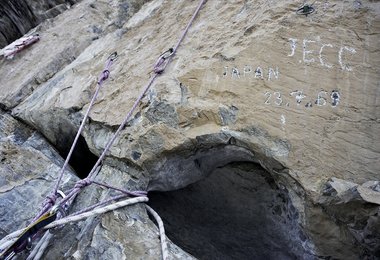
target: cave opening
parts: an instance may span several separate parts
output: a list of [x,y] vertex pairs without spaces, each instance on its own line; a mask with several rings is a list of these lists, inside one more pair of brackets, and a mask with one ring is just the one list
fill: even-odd
[[273,177],[257,163],[249,162],[231,162],[221,167],[218,167],[204,178],[183,188],[170,191],[153,191],[149,193],[149,205],[156,210],[163,220],[168,238],[187,252],[199,259],[311,259],[313,254],[308,248],[309,240],[299,223],[299,213],[293,204],[286,187],[277,184]]
[[[91,152],[86,142],[84,137],[80,135],[78,141],[70,159],[69,164],[75,172],[78,177],[82,179],[86,178],[95,164],[98,159],[96,155]],[[61,140],[57,143],[56,147],[60,155],[64,158],[66,158],[70,150],[74,137],[69,140]]]

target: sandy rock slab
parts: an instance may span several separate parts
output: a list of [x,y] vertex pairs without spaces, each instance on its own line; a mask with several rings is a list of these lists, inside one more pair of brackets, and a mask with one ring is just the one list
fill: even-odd
[[[317,197],[328,178],[336,177],[357,183],[379,180],[380,157],[378,83],[379,79],[378,66],[380,55],[377,32],[379,28],[379,4],[371,1],[358,6],[346,2],[332,1],[324,5],[318,2],[316,13],[309,17],[297,16],[293,11],[298,5],[287,1],[271,5],[264,1],[235,2],[226,4],[219,1],[207,1],[167,70],[150,89],[132,120],[110,151],[112,156],[131,161],[141,165],[190,142],[197,136],[220,133],[224,129],[241,133],[250,129],[260,129],[267,140],[283,140],[288,149],[278,158],[285,167],[297,173],[293,176],[304,188]],[[196,2],[182,1],[175,5],[169,2],[156,0],[146,4],[116,31],[102,34],[77,56],[75,60],[41,83],[31,95],[25,95],[23,101],[15,100],[16,92],[10,87],[4,87],[4,93],[13,92],[4,99],[20,104],[13,109],[13,114],[39,130],[53,143],[61,136],[59,128],[51,128],[60,124],[74,128],[78,126],[77,114],[84,114],[96,84],[96,76],[100,73],[109,54],[117,50],[119,57],[111,67],[110,76],[92,110],[89,123],[83,135],[93,154],[99,154],[114,130],[122,121],[148,80],[155,60],[164,51],[176,43],[196,6]],[[74,16],[79,9],[92,18],[94,9],[80,9],[88,2],[82,2],[65,14]],[[42,46],[34,45],[35,55],[43,53]],[[83,39],[77,25],[72,33]],[[258,131],[248,131],[252,142]],[[109,6],[99,5],[96,10],[106,11]],[[257,150],[268,150],[265,144],[260,144]],[[64,41],[59,44],[60,49],[70,44]],[[24,73],[20,68],[13,68],[18,74]],[[58,22],[51,30],[62,28]],[[11,80],[22,83],[21,76]]]
[[[0,59],[0,64],[1,68],[0,72],[0,76],[2,80],[2,90],[0,94],[0,107],[7,109],[7,110],[16,106],[37,89],[45,82],[49,80],[58,72],[74,61],[87,47],[110,32],[114,32],[119,37],[126,32],[121,28],[125,22],[136,12],[137,12],[145,1],[128,0],[118,1],[120,0],[104,1],[85,0],[72,6],[72,7],[56,17],[35,23],[34,28],[30,27],[24,33],[40,35],[40,40],[37,45],[31,46],[19,53],[11,60]],[[45,8],[44,4],[49,5],[54,5],[47,1],[26,1],[35,8],[40,8],[40,12]],[[96,43],[97,47],[101,49],[107,45]],[[95,53],[92,51],[90,55],[93,57]],[[62,3],[58,7],[66,4]],[[77,70],[71,72],[81,72]]]
[[62,13],[78,1],[74,0],[29,0],[27,1],[2,1],[0,4],[1,8],[0,29],[1,32],[0,37],[0,47],[3,47],[20,37],[29,31],[29,30],[45,20],[56,16]]

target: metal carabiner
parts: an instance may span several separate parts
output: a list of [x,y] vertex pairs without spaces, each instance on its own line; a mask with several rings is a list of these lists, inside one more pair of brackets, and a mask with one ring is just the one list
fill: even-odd
[[173,48],[169,48],[169,49],[160,55],[160,58],[161,56],[164,60],[168,58],[173,55],[174,51],[174,50]]
[[63,198],[67,197],[66,196],[63,191],[59,190],[57,190],[57,193]]
[[161,74],[164,70],[168,61],[166,60],[174,54],[174,50],[173,48],[169,48],[169,49],[160,55],[155,64],[153,70],[156,74]]
[[112,53],[108,58],[110,61],[115,61],[117,59],[118,55],[116,51]]

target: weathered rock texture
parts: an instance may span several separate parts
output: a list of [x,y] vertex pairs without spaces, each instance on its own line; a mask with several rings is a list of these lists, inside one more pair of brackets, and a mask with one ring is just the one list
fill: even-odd
[[[380,257],[379,238],[379,191],[377,182],[380,178],[379,63],[380,2],[374,1],[315,1],[315,13],[306,17],[294,14],[299,5],[293,1],[226,1],[208,0],[204,6],[166,72],[159,77],[140,105],[139,110],[111,149],[105,168],[98,176],[116,184],[125,183],[125,188],[164,191],[180,189],[211,176],[207,181],[217,186],[216,192],[226,196],[223,192],[226,172],[233,175],[241,171],[238,161],[260,164],[273,183],[247,195],[252,196],[259,192],[263,202],[279,190],[284,189],[283,212],[288,212],[291,204],[294,208],[289,221],[281,227],[284,232],[299,230],[299,237],[292,237],[294,251],[283,248],[289,257],[307,255],[311,258],[375,259]],[[96,79],[109,55],[117,50],[119,56],[111,68],[111,74],[90,114],[83,136],[91,153],[99,155],[148,80],[155,60],[163,52],[175,44],[196,6],[198,1],[143,1],[99,1],[83,0],[65,13],[38,26],[35,30],[42,37],[39,42],[9,61],[1,61],[0,103],[2,107],[43,134],[56,147],[62,151],[62,140],[71,140],[94,91]],[[66,228],[58,233],[45,258],[52,259],[72,256],[76,259],[97,258],[105,259],[158,258],[160,254],[157,235],[141,204],[121,211],[121,219],[116,212]],[[96,201],[104,193],[92,187],[79,198],[76,209]],[[184,201],[189,202],[189,212],[199,210],[195,205],[200,199],[191,200],[184,192]],[[264,180],[250,176],[245,184],[253,189]],[[172,249],[172,257],[182,257],[185,253]],[[232,185],[244,182],[239,177],[231,178]],[[141,219],[130,226],[124,219]],[[186,217],[176,226],[188,227]],[[262,254],[267,257],[272,248],[269,244]],[[252,167],[243,174],[258,174]],[[307,240],[309,246],[300,247],[299,242]],[[240,214],[245,209],[231,207]],[[201,207],[214,207],[210,201]],[[175,213],[176,207],[163,210]],[[213,200],[205,194],[204,201]],[[218,168],[224,169],[218,178]]]
[[1,48],[12,42],[26,33],[31,29],[43,21],[50,18],[54,17],[68,9],[79,0],[37,0],[15,1],[0,0],[0,48]]
[[[0,219],[1,227],[0,232],[1,238],[19,228],[16,227],[23,227],[27,225],[38,211],[44,199],[51,191],[54,186],[56,177],[63,162],[61,157],[41,135],[21,123],[16,121],[13,117],[1,110],[0,111],[0,174],[1,178],[0,183]],[[76,179],[75,174],[69,169],[63,178],[63,188],[66,189],[75,183]]]

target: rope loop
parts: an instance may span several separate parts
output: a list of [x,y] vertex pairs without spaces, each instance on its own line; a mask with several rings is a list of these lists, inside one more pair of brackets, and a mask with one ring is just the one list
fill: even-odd
[[174,54],[174,50],[173,48],[169,48],[169,49],[160,55],[155,64],[153,69],[156,74],[160,74],[164,71],[166,67],[168,62],[168,58],[172,56]]
[[43,203],[43,207],[49,207],[49,208],[56,204],[56,202],[58,198],[59,195],[61,198],[65,198],[66,196],[61,190],[57,190],[57,192],[56,193],[52,193],[46,196],[46,198],[44,202]]

